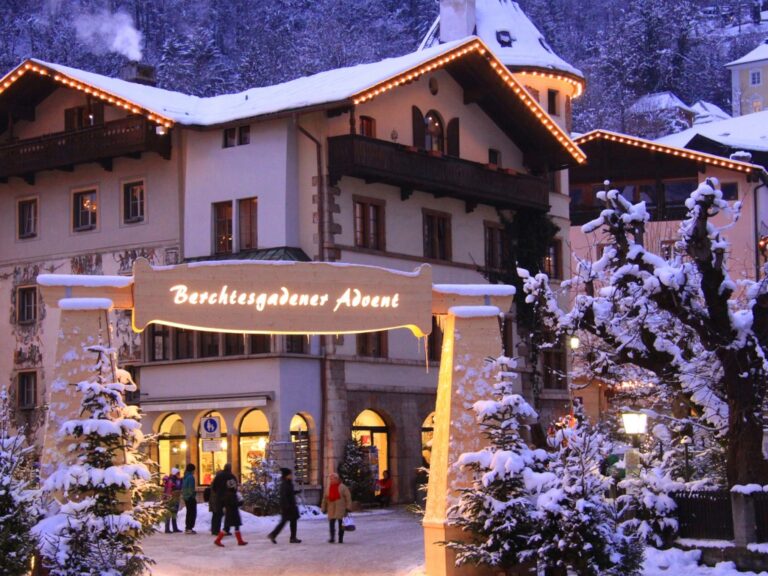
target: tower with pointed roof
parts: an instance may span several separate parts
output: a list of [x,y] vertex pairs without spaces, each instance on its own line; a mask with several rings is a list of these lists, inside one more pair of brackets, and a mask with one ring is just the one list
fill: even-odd
[[521,84],[525,86],[559,125],[569,131],[571,126],[571,103],[583,92],[585,81],[582,72],[556,54],[541,33],[514,0],[440,0],[440,13],[420,45],[420,50],[471,35],[477,35],[488,45]]

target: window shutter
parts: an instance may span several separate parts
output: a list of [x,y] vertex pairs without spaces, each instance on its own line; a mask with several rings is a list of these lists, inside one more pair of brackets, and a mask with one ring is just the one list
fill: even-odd
[[453,118],[448,122],[447,129],[447,155],[455,157],[460,157],[459,134],[459,118]]
[[423,115],[418,107],[414,106],[413,105],[412,110],[413,138],[413,146],[421,149],[425,148],[425,127]]
[[104,106],[102,102],[94,100],[91,100],[90,105],[91,114],[93,115],[93,126],[104,125]]

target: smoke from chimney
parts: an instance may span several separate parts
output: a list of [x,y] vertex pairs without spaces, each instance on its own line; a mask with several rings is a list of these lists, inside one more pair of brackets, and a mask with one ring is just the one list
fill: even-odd
[[476,22],[476,0],[440,0],[439,19],[439,30],[440,42],[443,43],[461,39],[471,35],[475,34]]
[[78,39],[88,45],[94,53],[113,52],[118,53],[133,61],[139,61],[142,57],[142,51],[141,47],[142,35],[134,26],[132,16],[122,11],[112,13],[105,9],[92,14],[82,14],[77,17],[75,24]]

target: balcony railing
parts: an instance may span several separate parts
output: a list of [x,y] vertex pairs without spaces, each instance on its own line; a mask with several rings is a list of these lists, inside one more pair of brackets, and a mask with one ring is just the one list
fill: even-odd
[[13,176],[23,177],[29,180],[35,173],[44,170],[71,169],[74,165],[98,161],[108,169],[113,158],[123,156],[136,156],[144,152],[156,152],[166,158],[170,157],[171,141],[168,133],[158,134],[155,125],[143,117],[136,116],[110,122],[104,124],[75,131],[61,132],[0,146],[0,179],[6,179]]
[[345,175],[398,186],[405,198],[415,190],[462,199],[471,204],[483,203],[503,207],[525,207],[547,210],[549,206],[547,185],[545,179],[523,174],[515,174],[500,170],[491,169],[483,164],[441,155],[435,156],[427,152],[372,138],[355,135],[343,135],[329,138],[329,172],[333,184]]

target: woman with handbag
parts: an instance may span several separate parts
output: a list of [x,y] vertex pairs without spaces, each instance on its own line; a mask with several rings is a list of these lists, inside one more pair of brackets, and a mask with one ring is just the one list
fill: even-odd
[[321,506],[323,512],[327,514],[329,524],[330,536],[329,543],[335,543],[336,526],[338,523],[338,542],[343,544],[344,532],[344,519],[350,509],[352,501],[350,492],[347,486],[342,483],[338,474],[332,473],[329,478],[329,482],[324,493]]

